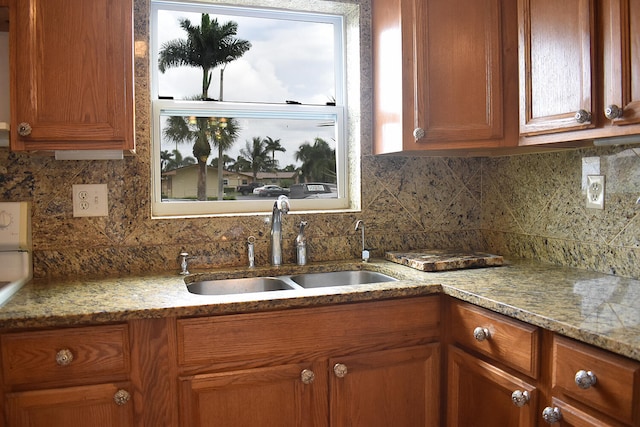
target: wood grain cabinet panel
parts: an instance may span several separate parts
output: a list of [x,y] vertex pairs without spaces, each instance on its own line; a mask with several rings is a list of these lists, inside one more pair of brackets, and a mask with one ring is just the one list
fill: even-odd
[[4,383],[12,385],[35,384],[41,386],[46,384],[65,385],[83,384],[88,381],[97,382],[102,379],[126,378],[130,368],[128,328],[127,324],[28,332],[5,334],[1,336],[3,379]]
[[[353,355],[342,357],[333,357],[329,360],[331,400],[331,426],[351,426],[381,427],[394,426],[413,427],[436,426],[440,425],[440,345],[436,343],[429,345]],[[340,372],[341,366],[347,371],[343,376]]]
[[516,6],[514,2],[499,0],[374,0],[372,6],[373,19],[374,101],[374,154],[380,154],[405,151],[460,150],[492,148],[517,145],[517,45]]
[[520,107],[520,145],[530,145],[585,140],[596,138],[632,136],[640,134],[640,6],[635,0],[569,0],[561,2],[550,0],[518,0],[519,41]]
[[603,35],[603,76],[604,94],[603,105],[604,111],[611,107],[617,107],[620,111],[619,117],[607,118],[613,126],[621,126],[640,123],[640,3],[636,0],[601,0],[601,7]]
[[[550,0],[518,0],[520,36],[519,47],[520,94],[520,134],[531,135],[567,130],[584,129],[594,126],[593,116],[596,112],[596,88],[594,80],[596,58],[594,0],[569,0],[561,2]],[[581,122],[576,119],[576,113],[582,109],[588,116]]]
[[129,384],[124,384],[106,384],[56,389],[20,392],[8,394],[6,398],[6,408],[9,421],[8,426],[15,427],[65,427],[80,426],[103,427],[129,427],[134,425],[133,408],[132,402],[128,401],[117,404],[113,397],[129,388]]
[[106,149],[132,150],[134,146],[133,41],[132,0],[10,0],[11,128],[11,150]]
[[[491,364],[469,354],[458,348],[451,346],[449,350],[448,363],[447,410],[447,426],[457,427],[478,426],[496,426],[533,427],[537,425],[538,416],[537,412],[538,392],[534,385]],[[514,392],[528,393],[528,400],[520,407],[515,405],[511,399]]]
[[[536,327],[526,324],[469,304],[453,301],[450,305],[451,326],[451,337],[455,343],[483,354],[520,372],[536,379],[539,374],[539,331]],[[478,327],[488,336],[476,338],[475,333]]]
[[178,319],[176,332],[179,367],[181,426],[259,426],[357,426],[370,427],[395,425],[423,427],[437,427],[440,419],[440,297],[435,296],[278,311],[192,319]]
[[[640,425],[640,409],[637,405],[640,401],[640,363],[629,360],[572,340],[557,336],[554,340],[553,349],[553,360],[552,383],[554,394],[570,398],[579,403],[595,409],[617,420],[630,425]],[[588,377],[584,381],[594,381],[593,385],[587,385],[583,389],[576,384],[576,376]]]

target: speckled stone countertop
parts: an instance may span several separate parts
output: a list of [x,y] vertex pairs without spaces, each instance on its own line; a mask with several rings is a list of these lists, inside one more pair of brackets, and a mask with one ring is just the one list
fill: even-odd
[[302,268],[295,266],[216,270],[209,272],[193,272],[186,280],[225,278],[270,275],[276,276],[305,272],[357,269],[365,269],[389,274],[401,280],[376,284],[319,288],[217,296],[203,296],[189,293],[184,284],[185,278],[176,274],[68,280],[32,280],[0,309],[0,329],[6,329],[80,325],[160,317],[213,315],[292,308],[443,293],[494,311],[640,361],[640,281],[582,270],[554,266],[526,260],[505,260],[504,266],[433,273],[419,271],[384,260],[375,260],[366,264],[355,262],[312,264]]

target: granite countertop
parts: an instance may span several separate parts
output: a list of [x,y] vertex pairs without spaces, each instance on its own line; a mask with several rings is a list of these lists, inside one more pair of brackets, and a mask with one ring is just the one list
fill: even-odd
[[[9,329],[70,326],[162,317],[214,315],[293,308],[444,293],[494,311],[640,361],[640,281],[588,271],[555,266],[527,260],[505,260],[504,266],[441,272],[424,272],[384,260],[374,260],[366,264],[358,262],[314,263],[303,268],[304,272],[356,269],[365,269],[389,274],[401,280],[368,285],[345,286],[218,296],[203,296],[189,293],[184,284],[184,277],[175,273],[130,277],[59,279],[54,280],[36,279],[31,281],[0,309],[0,329]],[[294,274],[302,271],[296,266],[242,268],[194,272],[187,280]]]

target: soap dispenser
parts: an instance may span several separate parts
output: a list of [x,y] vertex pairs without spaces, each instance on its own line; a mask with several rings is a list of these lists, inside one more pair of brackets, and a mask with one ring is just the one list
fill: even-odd
[[308,223],[307,221],[301,221],[300,226],[299,233],[295,240],[297,264],[303,266],[301,265],[306,265],[307,260],[306,243],[306,238],[304,234],[304,230]]

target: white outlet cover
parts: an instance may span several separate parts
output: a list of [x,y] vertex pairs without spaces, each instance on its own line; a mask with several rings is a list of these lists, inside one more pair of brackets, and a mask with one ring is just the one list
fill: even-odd
[[587,178],[587,192],[586,209],[604,209],[605,178],[603,175],[588,175]]
[[73,217],[79,217],[108,216],[108,188],[107,184],[78,184],[72,186],[73,196]]

